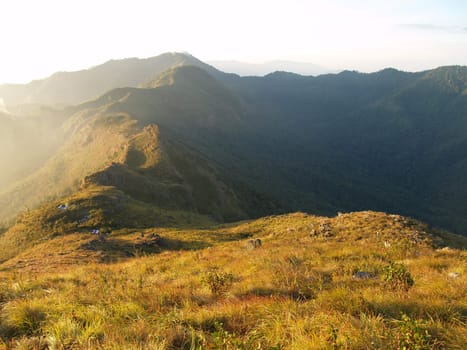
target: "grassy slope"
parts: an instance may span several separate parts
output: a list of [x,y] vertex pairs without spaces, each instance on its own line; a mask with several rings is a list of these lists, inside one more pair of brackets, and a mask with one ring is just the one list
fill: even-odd
[[[467,316],[466,239],[433,230],[420,222],[395,215],[372,212],[357,212],[330,218],[311,216],[301,213],[263,218],[255,221],[204,228],[147,227],[136,230],[117,229],[103,242],[89,243],[96,238],[86,233],[75,233],[44,242],[2,265],[2,306],[0,334],[3,338],[16,337],[20,344],[44,342],[84,348],[127,349],[182,349],[205,348],[228,349],[321,349],[338,348],[361,349],[395,349],[406,345],[410,347],[462,349],[467,339],[466,326]],[[381,279],[356,280],[351,276],[357,271],[367,271],[379,276],[390,261],[399,261],[407,267],[415,282],[407,292],[391,290]],[[224,289],[213,295],[206,281],[211,275],[233,281]],[[309,232],[327,223],[331,226],[332,236],[310,238]],[[152,231],[164,237],[160,244],[148,249],[144,242]],[[260,237],[263,247],[252,250],[246,248],[247,240]],[[448,278],[450,272],[460,273],[459,278]],[[458,248],[438,249],[446,244]],[[127,249],[132,254],[122,254]]]
[[107,105],[97,108],[77,112],[64,124],[63,129],[68,136],[66,141],[43,166],[24,180],[16,183],[0,194],[0,215],[3,220],[10,219],[20,211],[25,211],[77,191],[82,186],[93,185],[112,186],[140,201],[170,210],[184,210],[212,216],[221,221],[227,219],[231,220],[245,217],[241,202],[230,187],[222,181],[214,166],[198,154],[174,140],[159,135],[159,128],[153,124],[141,127],[135,119],[124,113],[111,113],[106,111]]
[[[118,116],[114,118],[107,118],[106,123],[99,123],[99,119],[95,118],[81,126],[75,131],[68,134],[67,140],[44,165],[25,179],[14,184],[1,193],[0,201],[1,215],[2,219],[10,218],[22,209],[36,207],[37,205],[71,192],[79,187],[81,180],[87,175],[102,169],[107,166],[113,161],[118,161],[124,149],[129,133],[134,132],[134,123],[128,118]],[[76,120],[82,115],[75,115]]]
[[[0,259],[5,260],[28,248],[50,240],[78,233],[90,233],[94,229],[100,229],[104,231],[126,228],[132,228],[151,227],[155,225],[166,226],[193,224],[203,224],[212,223],[212,220],[205,216],[198,215],[191,212],[174,209],[166,209],[136,200],[114,187],[104,186],[88,185],[72,195],[61,200],[53,201],[37,209],[25,212],[18,216],[15,224],[0,237]],[[58,205],[66,203],[69,208],[65,210],[59,209]]]

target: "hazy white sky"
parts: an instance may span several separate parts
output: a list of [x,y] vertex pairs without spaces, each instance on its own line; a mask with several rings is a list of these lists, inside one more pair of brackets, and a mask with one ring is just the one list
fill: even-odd
[[442,65],[467,64],[467,0],[235,0],[163,0],[6,0],[0,2],[0,35],[2,47],[0,55],[0,82],[22,82],[44,77],[58,70],[76,70],[99,64],[112,58],[147,57],[170,51],[187,51],[202,60],[234,60],[258,62],[280,59],[311,62],[333,69],[353,69],[363,71],[373,71],[390,66],[406,70],[422,70]]

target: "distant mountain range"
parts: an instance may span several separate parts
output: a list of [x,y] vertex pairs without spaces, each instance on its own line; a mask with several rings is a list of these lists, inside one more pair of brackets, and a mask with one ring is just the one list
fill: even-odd
[[207,63],[222,71],[233,73],[243,76],[263,76],[278,71],[285,71],[303,75],[309,75],[314,76],[338,72],[337,70],[324,67],[312,63],[280,60],[270,61],[262,63],[250,63],[238,61],[225,61],[220,60],[216,61],[208,61]]
[[[11,223],[17,213],[48,203],[82,200],[86,193],[109,201],[99,215],[108,223],[115,208],[152,212],[156,210],[177,211],[207,216],[218,221],[227,221],[285,211],[300,210],[321,214],[371,209],[410,215],[462,233],[467,231],[467,68],[455,66],[412,74],[391,69],[369,74],[348,71],[314,77],[276,71],[263,77],[244,77],[225,73],[188,55],[171,53],[144,60],[134,59],[111,61],[85,71],[56,74],[46,79],[23,85],[0,85],[0,95],[11,115],[0,119],[1,141],[0,216],[5,224]],[[133,205],[120,206],[117,198],[127,198]],[[97,215],[99,209],[89,197],[89,208]]]
[[72,72],[58,72],[45,79],[33,81],[27,84],[12,84],[0,85],[0,96],[6,106],[13,106],[25,104],[36,104],[57,105],[61,106],[80,103],[97,97],[112,89],[119,87],[136,87],[154,79],[165,70],[182,65],[190,65],[201,66],[208,70],[208,66],[192,56],[174,53],[167,53],[154,57],[145,59],[131,58],[120,60],[111,60],[103,64],[84,70]]

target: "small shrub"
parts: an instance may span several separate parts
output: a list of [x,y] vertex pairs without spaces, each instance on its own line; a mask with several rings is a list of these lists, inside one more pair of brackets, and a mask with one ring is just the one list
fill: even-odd
[[396,338],[396,344],[393,345],[400,350],[425,350],[438,349],[440,345],[436,340],[432,338],[424,322],[416,320],[411,318],[405,314],[402,314],[402,319],[397,322],[398,332]]
[[383,274],[382,278],[385,283],[391,290],[396,291],[402,291],[406,292],[414,285],[414,281],[411,275],[405,266],[406,265],[391,262],[391,263],[383,268]]
[[225,293],[229,290],[232,285],[234,280],[234,276],[230,273],[228,273],[215,269],[215,270],[207,272],[201,279],[202,284],[206,286],[210,289],[211,293],[217,296]]

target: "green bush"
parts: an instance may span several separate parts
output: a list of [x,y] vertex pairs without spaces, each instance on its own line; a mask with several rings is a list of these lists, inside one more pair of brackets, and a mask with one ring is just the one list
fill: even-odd
[[391,263],[383,268],[383,274],[382,278],[385,283],[391,290],[396,291],[402,291],[406,292],[414,285],[414,281],[410,273],[405,266],[406,265],[391,262]]
[[427,350],[438,349],[440,344],[436,340],[432,338],[424,322],[415,320],[411,318],[405,314],[402,314],[402,319],[397,322],[398,329],[398,333],[396,339],[396,348],[400,350]]
[[230,288],[233,283],[234,277],[231,273],[228,273],[215,269],[208,272],[202,277],[201,281],[203,285],[207,286],[214,295],[218,296],[227,292]]

